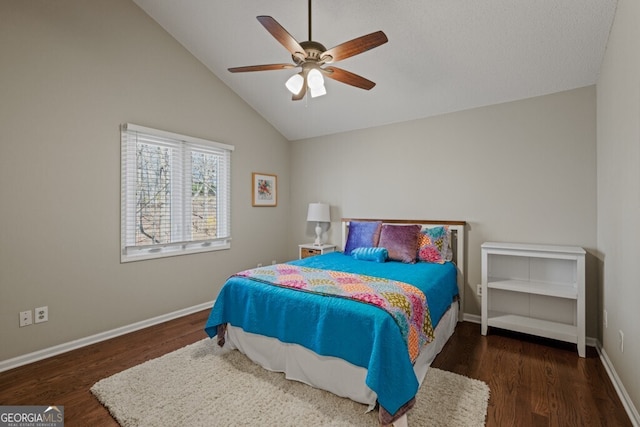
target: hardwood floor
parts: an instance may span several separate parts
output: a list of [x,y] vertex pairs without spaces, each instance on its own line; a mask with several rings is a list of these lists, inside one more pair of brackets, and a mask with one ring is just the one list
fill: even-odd
[[109,413],[93,396],[90,391],[93,384],[99,380],[146,361],[178,349],[206,337],[203,329],[209,312],[203,311],[106,341],[89,346],[5,372],[0,373],[0,405],[64,405],[66,427],[107,426],[118,426]]
[[480,325],[465,322],[457,324],[456,331],[441,353],[437,356],[432,366],[485,381],[490,386],[490,397],[486,426],[628,426],[632,425],[599,358],[596,348],[588,347],[586,358],[580,358],[574,345],[490,328],[489,334],[485,337],[480,334]]
[[[433,366],[485,381],[491,390],[486,426],[632,426],[594,348],[588,348],[586,359],[579,358],[574,346],[494,330],[486,337],[480,336],[480,325],[464,322],[458,324],[454,335],[434,362]],[[204,311],[8,371],[0,374],[0,405],[63,405],[65,410],[65,426],[118,426],[107,411],[93,396],[89,390],[94,383],[101,379],[199,340],[206,336],[203,329],[209,311]]]

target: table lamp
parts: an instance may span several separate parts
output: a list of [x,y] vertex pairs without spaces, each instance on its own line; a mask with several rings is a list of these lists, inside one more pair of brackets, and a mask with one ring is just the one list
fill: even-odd
[[322,245],[322,228],[320,224],[322,222],[330,222],[330,207],[328,204],[320,203],[310,203],[308,208],[307,221],[310,222],[316,222],[315,232],[316,234],[316,239],[314,245],[318,246]]

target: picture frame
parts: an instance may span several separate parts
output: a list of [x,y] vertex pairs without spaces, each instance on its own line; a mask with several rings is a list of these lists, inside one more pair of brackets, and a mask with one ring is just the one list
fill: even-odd
[[271,174],[253,172],[252,175],[252,206],[257,207],[273,207],[277,206],[277,175]]

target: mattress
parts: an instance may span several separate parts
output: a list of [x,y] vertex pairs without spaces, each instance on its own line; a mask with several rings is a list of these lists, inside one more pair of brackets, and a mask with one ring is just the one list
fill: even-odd
[[[407,353],[407,344],[403,340],[394,319],[378,307],[349,299],[335,298],[273,286],[234,276],[226,282],[216,300],[205,329],[211,338],[217,334],[219,325],[229,325],[240,329],[246,333],[274,339],[284,344],[299,346],[322,358],[335,359],[363,369],[364,383],[374,394],[352,397],[350,391],[343,392],[316,384],[311,384],[357,400],[371,405],[372,395],[392,415],[415,396],[424,373],[418,376]],[[458,293],[456,267],[452,263],[438,264],[421,263],[411,264],[392,262],[379,263],[355,260],[349,256],[337,252],[294,261],[288,264],[387,278],[410,284],[420,289],[426,295],[433,327],[437,329],[445,313],[451,316],[451,306]],[[234,339],[232,345],[242,350],[242,341]],[[309,383],[315,382],[300,375],[299,380]],[[230,336],[238,332],[230,327]],[[255,361],[262,365],[267,365],[266,361]],[[438,348],[429,344],[425,348]],[[304,370],[301,366],[298,373]]]
[[[319,355],[299,344],[284,343],[274,338],[248,333],[238,327],[228,326],[226,334],[225,348],[236,349],[267,370],[284,373],[286,378],[298,381],[306,384],[367,405],[369,410],[373,409],[377,401],[377,394],[366,385],[367,368],[356,366],[340,358]],[[442,317],[435,331],[435,340],[424,348],[414,365],[414,372],[421,386],[432,362],[454,332],[458,317],[458,303],[454,302]]]

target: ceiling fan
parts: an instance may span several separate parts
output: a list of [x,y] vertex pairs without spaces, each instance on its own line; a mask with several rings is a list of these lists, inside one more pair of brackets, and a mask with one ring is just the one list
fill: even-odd
[[274,38],[286,48],[291,54],[294,64],[284,63],[247,66],[228,68],[231,73],[301,68],[302,70],[287,80],[286,87],[293,93],[292,100],[299,100],[303,99],[308,89],[312,97],[320,96],[326,94],[323,76],[327,77],[358,88],[369,90],[374,87],[375,83],[363,77],[340,68],[332,66],[321,67],[324,65],[333,63],[357,55],[386,43],[388,40],[383,31],[374,32],[343,43],[328,50],[320,43],[311,40],[311,0],[308,1],[308,13],[309,41],[299,42],[289,33],[272,16],[257,16],[258,20]]

